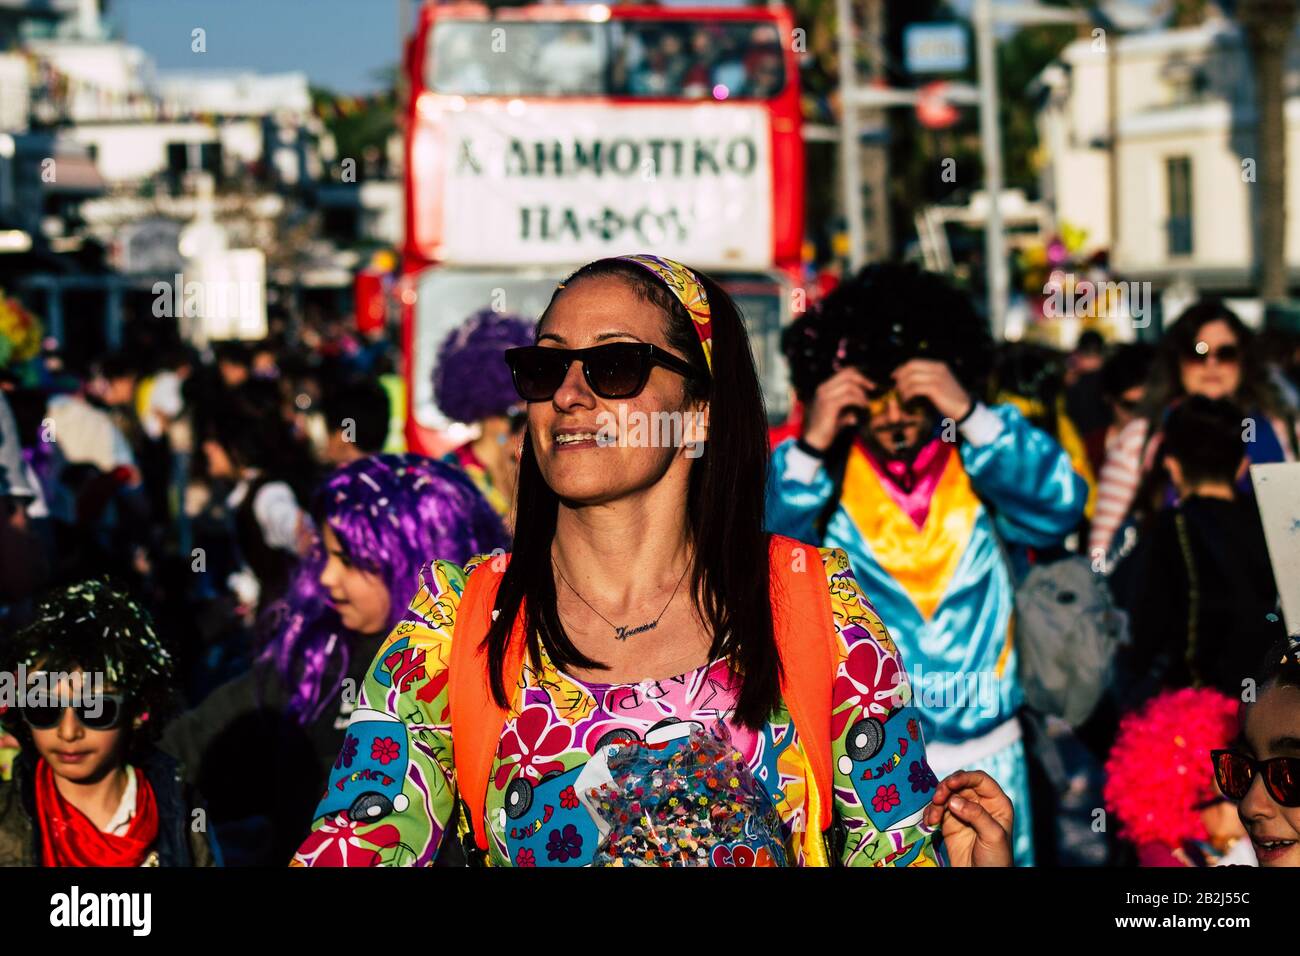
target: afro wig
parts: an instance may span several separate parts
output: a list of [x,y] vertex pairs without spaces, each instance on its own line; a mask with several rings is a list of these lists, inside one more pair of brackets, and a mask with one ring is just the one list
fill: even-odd
[[459,327],[450,333],[439,347],[433,379],[435,401],[444,415],[455,422],[474,423],[495,415],[501,415],[520,402],[503,355],[506,349],[531,345],[534,340],[534,325],[523,318],[485,308],[473,314]]
[[1105,805],[1120,820],[1120,835],[1137,845],[1155,842],[1174,849],[1189,841],[1209,838],[1195,804],[1215,796],[1210,750],[1227,746],[1237,731],[1237,702],[1215,689],[1188,689],[1161,693],[1139,711],[1125,716],[1106,764]]
[[824,300],[789,326],[782,336],[782,349],[790,365],[792,384],[801,400],[807,402],[821,383],[846,366],[855,366],[880,386],[888,382],[893,369],[914,358],[943,361],[971,395],[981,396],[993,359],[993,343],[986,323],[975,311],[968,297],[938,274],[925,272],[912,265],[873,264],[839,285]]

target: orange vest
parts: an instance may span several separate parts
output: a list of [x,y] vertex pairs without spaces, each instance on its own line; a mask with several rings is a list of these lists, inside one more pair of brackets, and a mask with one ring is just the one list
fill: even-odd
[[[771,535],[769,554],[774,632],[781,665],[781,687],[784,701],[803,746],[812,777],[806,781],[808,827],[804,836],[804,858],[807,865],[829,865],[823,834],[832,823],[833,779],[830,732],[833,684],[837,659],[835,648],[836,632],[824,566],[816,547],[784,536]],[[492,622],[493,605],[509,555],[482,563],[469,574],[457,613],[449,667],[449,696],[456,784],[469,812],[478,849],[486,851],[489,847],[485,824],[487,785],[508,712],[493,700],[483,640]],[[525,616],[521,605],[507,648],[503,671],[505,688],[517,688],[526,655]]]

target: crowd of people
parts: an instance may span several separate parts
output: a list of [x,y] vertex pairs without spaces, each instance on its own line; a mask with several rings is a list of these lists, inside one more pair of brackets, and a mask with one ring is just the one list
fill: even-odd
[[[783,333],[796,411],[771,429],[741,315],[717,282],[674,261],[647,255],[598,260],[565,279],[538,321],[482,310],[440,344],[433,393],[447,419],[474,426],[472,440],[438,460],[405,451],[398,363],[384,339],[311,349],[275,341],[107,355],[77,375],[52,348],[28,368],[0,373],[0,670],[24,695],[0,705],[0,865],[959,865],[1300,865],[1300,648],[1288,635],[1247,465],[1298,459],[1296,346],[1282,338],[1265,344],[1221,301],[1196,302],[1154,344],[1109,345],[1090,332],[1068,356],[1029,344],[995,344],[965,293],[911,266],[873,265],[841,283]],[[680,443],[630,441],[607,433],[610,412],[683,420]]]

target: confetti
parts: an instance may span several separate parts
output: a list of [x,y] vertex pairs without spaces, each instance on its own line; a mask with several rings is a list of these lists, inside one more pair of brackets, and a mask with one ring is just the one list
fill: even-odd
[[[597,866],[784,866],[787,857],[781,820],[768,795],[723,736],[698,729],[688,737],[657,745],[634,741],[619,743],[607,756],[612,783],[588,790],[587,799],[609,826],[593,861]],[[711,771],[719,764],[729,767],[726,778]]]

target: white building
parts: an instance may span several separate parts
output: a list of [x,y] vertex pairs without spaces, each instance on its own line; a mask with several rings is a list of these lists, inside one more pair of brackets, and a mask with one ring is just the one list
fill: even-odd
[[[1155,32],[1105,40],[1077,39],[1039,77],[1034,87],[1042,98],[1038,121],[1043,154],[1042,191],[1058,222],[1087,229],[1090,249],[1109,249],[1111,269],[1122,278],[1153,281],[1159,288],[1173,283],[1228,295],[1251,295],[1253,203],[1257,196],[1255,114],[1249,57],[1234,22],[1216,17],[1198,28]],[[1296,281],[1300,281],[1300,46],[1292,47],[1287,74],[1288,256]],[[1112,125],[1115,154],[1111,164]]]
[[202,169],[220,178],[238,175],[241,169],[264,161],[287,186],[318,178],[319,172],[309,167],[315,150],[305,149],[298,132],[308,128],[315,139],[320,133],[320,122],[312,115],[308,79],[302,72],[268,75],[214,73],[154,74],[153,65],[143,50],[121,43],[52,40],[33,45],[32,52],[59,74],[62,100],[36,106],[69,122],[73,137],[91,149],[105,179],[110,185],[131,185],[164,173],[178,174],[190,169]]
[[[293,186],[319,178],[318,170],[309,168],[314,151],[299,133],[308,128],[308,140],[319,139],[320,123],[313,115],[308,80],[304,73],[258,74],[247,71],[215,71],[158,73],[145,50],[108,37],[99,20],[96,0],[66,2],[62,19],[23,41],[23,53],[13,55],[21,66],[0,61],[0,130],[15,128],[8,117],[18,115],[27,102],[37,123],[66,126],[75,140],[89,149],[108,185],[129,187],[166,172],[176,177],[199,168],[220,180],[263,162],[280,184]],[[9,90],[8,78],[27,80],[27,56],[32,59],[35,86],[23,96]]]
[[206,71],[166,73],[159,76],[156,86],[165,111],[172,114],[187,113],[208,113],[221,115],[276,116],[285,120],[307,121],[312,109],[307,76],[303,73],[261,74],[246,72]]

